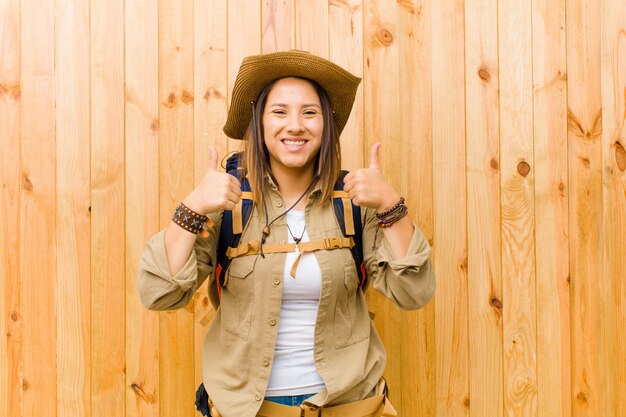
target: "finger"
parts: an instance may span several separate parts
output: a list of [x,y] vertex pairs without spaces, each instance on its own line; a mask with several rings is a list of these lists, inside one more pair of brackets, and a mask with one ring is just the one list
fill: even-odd
[[369,168],[371,169],[380,170],[379,157],[378,152],[381,146],[381,144],[379,143],[375,143],[372,147],[370,153],[370,161]]
[[212,145],[210,146],[209,147],[209,154],[210,154],[208,170],[210,172],[216,172],[218,167],[218,153],[216,147]]
[[234,188],[241,189],[241,183],[235,176],[228,174],[228,175],[230,179],[231,187]]
[[240,189],[238,194],[237,191],[238,190],[230,190],[232,191],[228,193],[227,199],[232,202],[236,204],[241,200],[241,193]]

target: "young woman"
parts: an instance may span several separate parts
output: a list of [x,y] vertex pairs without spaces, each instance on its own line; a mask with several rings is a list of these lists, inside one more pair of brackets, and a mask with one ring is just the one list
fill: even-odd
[[[341,181],[339,136],[348,119],[360,79],[327,60],[299,50],[248,57],[243,61],[234,86],[231,105],[224,131],[231,138],[244,139],[244,156],[240,164],[252,193],[243,194],[240,180],[218,168],[218,152],[212,147],[209,168],[197,187],[189,193],[177,209],[169,226],[149,241],[140,263],[137,285],[144,306],[156,310],[183,308],[205,279],[209,278],[209,297],[217,312],[203,344],[203,376],[212,415],[229,417],[325,415],[344,416],[396,415],[382,393],[385,350],[368,314],[363,285],[351,249],[355,239],[344,236],[333,207],[333,188]],[[429,244],[410,220],[404,200],[385,180],[378,166],[379,143],[372,148],[369,167],[351,172],[343,178],[345,193],[361,214],[363,259],[369,283],[403,309],[422,308],[432,297],[435,287]],[[252,212],[237,247],[229,250],[231,264],[218,272],[217,250],[223,218],[236,223],[243,197],[253,200]]]

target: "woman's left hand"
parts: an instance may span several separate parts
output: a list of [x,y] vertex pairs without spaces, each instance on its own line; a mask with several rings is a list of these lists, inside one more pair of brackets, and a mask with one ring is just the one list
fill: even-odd
[[344,190],[348,193],[349,197],[356,205],[376,209],[379,213],[391,208],[400,200],[400,196],[389,184],[383,176],[380,168],[378,152],[381,146],[381,143],[376,143],[371,147],[369,167],[361,169],[348,173],[344,179]]

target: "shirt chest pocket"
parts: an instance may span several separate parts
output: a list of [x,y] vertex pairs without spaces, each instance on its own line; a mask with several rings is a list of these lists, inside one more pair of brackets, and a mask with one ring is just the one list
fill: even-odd
[[254,301],[254,276],[253,272],[257,256],[243,256],[238,258],[233,259],[228,270],[226,284],[222,289],[220,305],[222,325],[223,329],[238,336],[242,339],[247,341],[250,333],[251,319]]
[[370,333],[370,321],[366,301],[359,288],[359,282],[354,261],[344,266],[343,286],[341,284],[339,294],[335,308],[334,320],[334,339],[336,348],[342,348],[359,342],[369,337]]

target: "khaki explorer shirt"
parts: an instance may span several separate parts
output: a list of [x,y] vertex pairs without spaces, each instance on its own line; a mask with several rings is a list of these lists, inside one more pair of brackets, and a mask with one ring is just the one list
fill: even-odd
[[[271,369],[280,314],[285,254],[274,254],[243,256],[232,261],[225,286],[221,290],[221,301],[218,297],[213,268],[216,262],[216,235],[220,229],[221,213],[211,216],[216,225],[207,238],[198,236],[194,251],[177,276],[171,276],[165,255],[163,230],[148,241],[139,266],[137,287],[142,303],[151,310],[164,310],[182,308],[188,304],[197,288],[209,277],[209,297],[217,312],[209,327],[203,346],[203,380],[207,391],[219,412],[225,417],[254,417],[263,401]],[[316,405],[334,405],[360,400],[375,394],[374,388],[384,372],[386,356],[384,347],[369,316],[364,293],[360,290],[354,261],[348,248],[314,252],[323,273],[318,314],[315,327],[314,359],[316,367],[327,388],[306,401]],[[435,282],[430,256],[430,246],[421,232],[416,228],[406,257],[395,260],[381,230],[374,244],[377,221],[373,209],[362,209],[363,249],[370,284],[402,309],[417,309],[425,306],[434,294]],[[314,205],[320,193],[318,189],[312,193],[304,213],[310,240],[342,236],[330,201],[319,207]],[[242,237],[241,243],[260,238],[266,217],[255,206],[249,224]],[[270,180],[266,198],[270,221],[285,211],[284,202],[275,185]],[[288,233],[284,217],[272,224],[267,243],[286,243]]]

